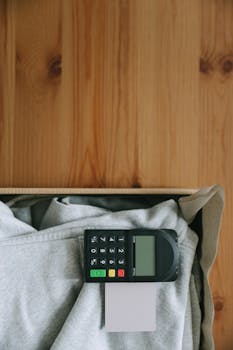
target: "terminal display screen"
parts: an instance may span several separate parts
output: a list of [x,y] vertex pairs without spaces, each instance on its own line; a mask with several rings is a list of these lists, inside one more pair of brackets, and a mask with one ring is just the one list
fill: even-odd
[[135,238],[135,275],[138,276],[155,276],[156,271],[156,257],[155,236],[149,235],[136,235]]

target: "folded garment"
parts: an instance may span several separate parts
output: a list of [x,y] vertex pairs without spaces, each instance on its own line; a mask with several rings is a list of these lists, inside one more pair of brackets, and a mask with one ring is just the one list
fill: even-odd
[[[174,199],[150,207],[146,202],[144,207],[118,211],[112,202],[108,204],[106,199],[95,197],[88,199],[84,196],[58,197],[27,195],[29,196],[19,196],[6,203],[0,202],[0,350],[7,350],[124,350],[179,350],[199,349],[201,324],[200,291],[198,264],[195,254],[199,237],[186,223]],[[153,229],[164,228],[176,230],[178,235],[178,244],[180,255],[178,279],[173,282],[156,283],[156,332],[118,333],[107,333],[104,327],[104,285],[97,283],[89,284],[84,282],[83,232],[86,228],[109,229],[123,229],[144,228]]]

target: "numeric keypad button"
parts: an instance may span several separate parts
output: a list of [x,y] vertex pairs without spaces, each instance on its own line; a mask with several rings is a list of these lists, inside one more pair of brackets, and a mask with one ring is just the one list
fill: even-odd
[[116,248],[115,247],[112,247],[108,248],[109,255],[110,254],[115,254],[116,250]]
[[124,258],[120,258],[119,260],[118,258],[118,264],[121,265],[125,265],[125,259]]
[[108,264],[112,266],[115,265],[115,259],[113,258],[108,260]]
[[93,266],[97,265],[97,259],[95,258],[91,258],[90,261],[90,265]]
[[115,243],[116,239],[115,235],[110,235],[108,239],[109,242],[111,243]]
[[107,262],[105,258],[103,258],[99,260],[99,264],[105,266]]
[[93,247],[95,248],[91,248],[90,251],[91,254],[97,254],[97,248]]
[[106,248],[104,247],[105,248],[100,248],[99,251],[101,254],[105,254],[106,252]]
[[106,243],[107,237],[106,239],[106,235],[100,235],[99,240],[100,243]]
[[98,243],[98,236],[96,235],[92,235],[90,239],[90,242],[93,244]]
[[120,254],[124,254],[125,252],[125,248],[123,247],[118,247],[117,252]]

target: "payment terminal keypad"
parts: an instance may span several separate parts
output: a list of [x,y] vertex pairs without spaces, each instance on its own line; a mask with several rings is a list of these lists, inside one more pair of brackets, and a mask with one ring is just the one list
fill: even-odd
[[127,277],[127,236],[123,230],[105,230],[101,232],[101,230],[85,230],[85,249],[86,257],[85,255],[86,277],[87,281],[91,282],[95,282],[116,281],[124,281]]

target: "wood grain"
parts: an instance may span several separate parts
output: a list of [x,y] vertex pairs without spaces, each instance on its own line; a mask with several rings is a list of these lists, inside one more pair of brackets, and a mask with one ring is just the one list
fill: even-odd
[[214,329],[216,349],[233,349],[233,301],[232,297],[233,281],[232,231],[233,187],[232,183],[233,163],[232,153],[233,147],[233,2],[228,0],[41,0],[0,0],[0,186],[59,187],[185,187],[194,188],[217,183],[223,184],[226,191],[226,204],[218,255],[211,278],[216,310]]
[[233,130],[233,101],[232,97],[233,87],[233,1],[203,1],[201,9],[201,43],[199,104],[200,110],[199,130],[200,134],[199,157],[199,183],[211,183],[215,182],[220,183],[224,186],[226,193],[226,203],[218,255],[211,276],[211,284],[213,292],[216,312],[215,316],[214,331],[217,349],[233,349],[233,336],[232,332],[233,316],[233,303],[232,299],[233,281],[232,263],[233,259],[232,251],[233,245],[233,239],[232,235],[233,229],[232,215],[233,203],[233,186],[232,182],[233,160],[232,156],[233,146],[232,132]]

